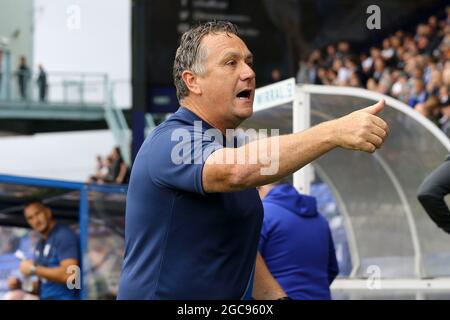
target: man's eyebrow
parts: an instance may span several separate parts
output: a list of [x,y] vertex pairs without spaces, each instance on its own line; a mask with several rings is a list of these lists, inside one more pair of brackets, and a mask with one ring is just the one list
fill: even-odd
[[38,208],[38,209],[31,211],[31,215],[33,215],[40,212],[41,210],[42,212],[42,208]]
[[[222,55],[222,59],[232,58],[236,58],[236,57],[240,58],[241,56],[242,55],[238,52],[236,51],[227,51]],[[245,60],[253,60],[253,54],[251,53],[249,53],[244,56]]]

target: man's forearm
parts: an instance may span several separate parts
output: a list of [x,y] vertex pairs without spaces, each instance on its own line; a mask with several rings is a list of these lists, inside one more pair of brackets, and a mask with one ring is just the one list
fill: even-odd
[[43,278],[49,281],[65,284],[69,276],[66,272],[66,268],[61,266],[55,267],[49,267],[37,266],[36,269],[36,274],[39,278]]
[[226,148],[215,151],[207,159],[203,168],[202,181],[205,192],[227,192],[238,191],[274,182],[285,176],[291,174],[336,147],[342,147],[346,149],[363,151],[371,153],[381,147],[389,132],[389,128],[385,121],[375,115],[383,109],[385,101],[381,101],[376,104],[340,118],[324,122],[302,132],[286,135],[257,140],[239,148]]
[[253,291],[253,298],[257,300],[276,300],[288,295],[285,292],[269,271],[263,259],[258,252],[256,263],[256,267],[254,280]]
[[302,132],[256,140],[236,149],[227,148],[216,151],[207,160],[204,168],[203,183],[206,192],[222,192],[237,191],[274,182],[296,171],[335,147],[331,136],[333,131],[330,127],[330,122],[325,122]]
[[[332,140],[330,126],[330,122],[325,122],[302,132],[274,137],[252,142],[235,150],[237,157],[240,152],[245,154],[247,164],[240,167],[240,172],[242,187],[243,189],[268,184],[277,181],[286,176],[295,172],[336,147]],[[252,152],[257,152],[258,160],[257,164],[249,164]]]

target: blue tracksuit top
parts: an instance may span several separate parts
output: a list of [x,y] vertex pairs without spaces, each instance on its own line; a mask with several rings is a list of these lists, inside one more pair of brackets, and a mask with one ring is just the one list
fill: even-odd
[[294,187],[288,184],[282,184],[275,187],[269,192],[263,200],[264,212],[264,220],[259,243],[259,250],[272,274],[290,297],[294,299],[331,299],[329,287],[338,273],[338,266],[330,230],[327,220],[317,212],[316,201],[314,197],[299,194]]

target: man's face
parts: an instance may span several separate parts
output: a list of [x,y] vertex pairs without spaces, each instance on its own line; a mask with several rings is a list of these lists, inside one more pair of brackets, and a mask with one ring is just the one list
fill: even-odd
[[46,232],[49,227],[52,217],[51,210],[39,204],[35,204],[33,203],[25,208],[24,213],[26,219],[28,223],[32,228],[34,230],[42,234]]
[[218,33],[216,34],[209,34],[202,39],[201,46],[206,49],[207,55],[206,61],[203,62],[205,73],[198,77],[198,83],[201,89],[201,99],[210,111],[214,110],[218,116],[228,121],[235,123],[239,123],[252,115],[255,89],[255,74],[252,68],[253,62],[252,54],[242,40],[234,34]]

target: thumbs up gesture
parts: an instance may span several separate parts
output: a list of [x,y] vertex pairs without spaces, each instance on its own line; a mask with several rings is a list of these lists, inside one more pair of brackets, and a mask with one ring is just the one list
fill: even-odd
[[389,128],[386,122],[376,115],[383,110],[385,103],[383,99],[376,103],[366,108],[361,109],[351,113],[343,117],[333,120],[334,132],[335,133],[334,137],[336,145],[347,149],[363,151],[372,153],[382,146],[389,133]]

